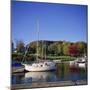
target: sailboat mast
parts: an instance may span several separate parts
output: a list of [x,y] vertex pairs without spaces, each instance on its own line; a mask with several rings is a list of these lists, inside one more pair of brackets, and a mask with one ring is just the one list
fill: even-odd
[[46,59],[46,41],[45,43],[45,61]]
[[43,39],[42,41],[42,61],[43,59]]
[[39,54],[38,50],[39,42],[39,21],[37,21],[37,55],[36,59],[38,60],[38,56]]

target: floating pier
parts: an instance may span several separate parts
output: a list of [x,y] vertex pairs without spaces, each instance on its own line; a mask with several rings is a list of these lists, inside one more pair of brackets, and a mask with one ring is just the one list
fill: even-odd
[[12,67],[12,73],[22,72],[26,69],[25,68],[24,66],[19,66],[21,67]]
[[32,83],[28,84],[30,83],[26,84],[16,84],[12,85],[12,87],[10,88],[15,89],[24,89],[37,88],[41,88],[54,87],[68,86],[84,85],[87,85],[87,81],[85,80],[79,80],[75,81],[64,81],[50,82],[44,82]]

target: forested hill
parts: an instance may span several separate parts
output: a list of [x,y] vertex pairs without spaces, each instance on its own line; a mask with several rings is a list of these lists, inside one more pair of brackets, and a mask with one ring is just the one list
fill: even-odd
[[[38,51],[39,55],[43,55],[42,54],[43,51],[43,54],[52,55],[58,55],[56,56],[60,55],[64,55],[77,56],[81,56],[85,54],[87,54],[87,43],[82,41],[75,42],[63,41],[53,41],[43,40],[39,40],[37,44],[37,41],[30,42],[29,44],[25,46],[24,42],[22,41],[18,41],[16,44],[16,51],[20,53],[24,53],[26,49],[28,49],[28,53],[31,54],[36,54],[37,52],[37,48],[38,46]],[[14,47],[14,46],[13,42],[12,45],[12,51]]]

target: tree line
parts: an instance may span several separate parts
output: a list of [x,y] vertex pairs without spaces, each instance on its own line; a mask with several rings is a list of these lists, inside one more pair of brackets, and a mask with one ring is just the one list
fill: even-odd
[[[75,57],[80,56],[87,55],[87,43],[82,41],[75,42],[63,41],[53,41],[42,40],[38,41],[38,43],[37,45],[37,41],[30,42],[28,45],[24,45],[26,44],[22,41],[17,41],[16,43],[16,47],[15,49],[13,41],[12,43],[12,52],[15,53],[20,53],[24,54],[27,49],[27,54],[34,55],[36,55],[37,53],[37,49],[38,47],[38,55],[41,57],[46,55],[47,56],[74,56]],[[15,51],[17,52],[14,52]]]

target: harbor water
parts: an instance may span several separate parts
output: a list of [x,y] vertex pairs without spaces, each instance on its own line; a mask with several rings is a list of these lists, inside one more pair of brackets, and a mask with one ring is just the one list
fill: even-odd
[[61,63],[63,64],[59,63],[57,65],[56,63],[57,69],[55,71],[51,71],[41,72],[28,72],[14,73],[13,72],[11,81],[12,85],[19,84],[28,84],[32,85],[32,83],[36,83],[49,82],[56,82],[60,81],[58,82],[63,81],[73,81],[82,80],[86,80],[87,82],[87,67],[82,68],[77,66],[70,66],[70,64],[68,63]]

